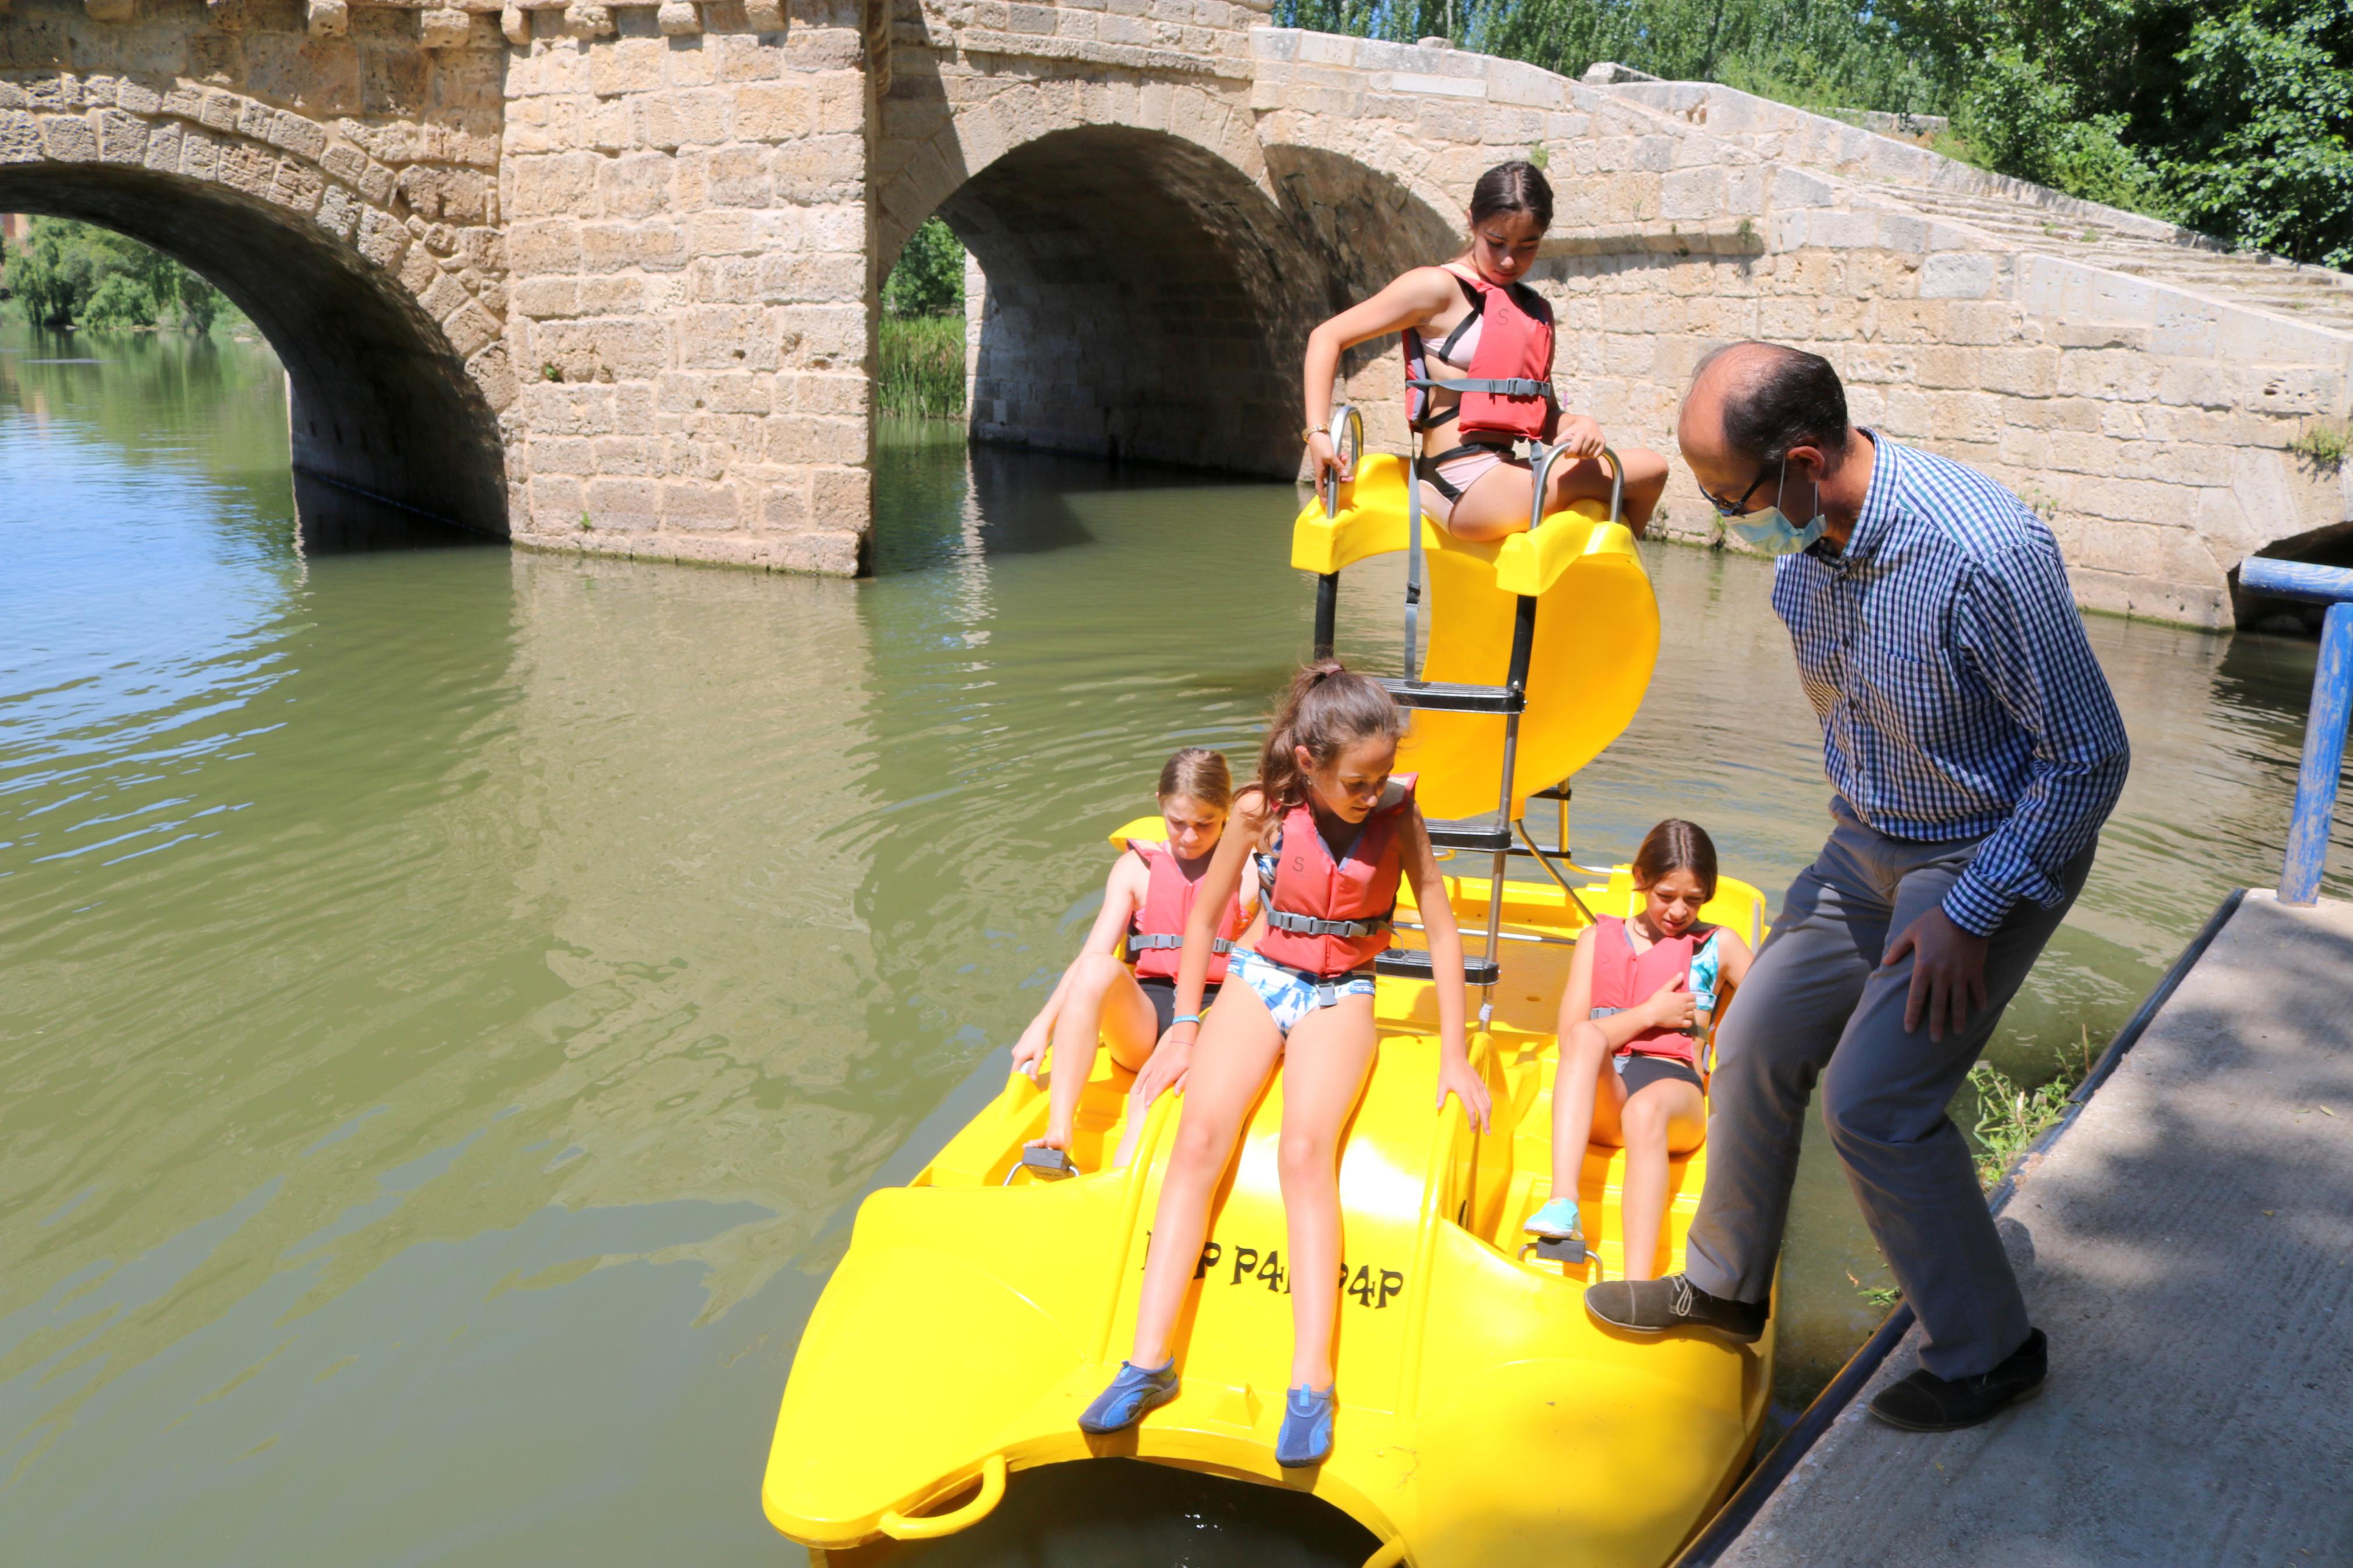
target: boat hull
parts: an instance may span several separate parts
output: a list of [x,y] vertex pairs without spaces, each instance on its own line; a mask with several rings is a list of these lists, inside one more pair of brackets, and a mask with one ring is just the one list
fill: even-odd
[[[1253,1112],[1216,1211],[1177,1339],[1183,1393],[1126,1435],[1088,1438],[1075,1418],[1116,1371],[1132,1333],[1148,1234],[1179,1103],[1168,1097],[1151,1110],[1131,1166],[1101,1169],[1121,1135],[1127,1078],[1102,1051],[1081,1106],[1077,1178],[1046,1184],[1017,1169],[1021,1145],[1043,1129],[1046,1089],[1018,1073],[909,1186],[873,1194],[807,1327],[785,1394],[762,1492],[768,1518],[786,1536],[820,1549],[950,1533],[987,1516],[1010,1471],[1094,1457],[1126,1456],[1313,1492],[1364,1523],[1398,1560],[1435,1568],[1515,1560],[1655,1566],[1669,1558],[1731,1487],[1756,1443],[1770,1384],[1773,1339],[1738,1347],[1695,1336],[1645,1338],[1606,1329],[1583,1310],[1585,1284],[1621,1273],[1618,1199],[1622,1152],[1589,1148],[1578,1184],[1595,1255],[1583,1272],[1520,1256],[1520,1224],[1549,1196],[1553,1022],[1567,947],[1527,942],[1508,948],[1494,1023],[1472,1051],[1496,1100],[1493,1131],[1476,1133],[1453,1102],[1438,1108],[1435,1004],[1427,983],[1383,978],[1377,1001],[1383,1045],[1342,1149],[1344,1258],[1335,1352],[1340,1402],[1333,1457],[1315,1470],[1283,1472],[1272,1460],[1293,1338],[1285,1234],[1275,1163],[1283,1094],[1279,1075]],[[1508,883],[1505,929],[1526,935],[1573,936],[1584,911],[1552,884]],[[1704,1150],[1673,1162],[1661,1270],[1676,1268],[1704,1172]],[[1727,878],[1708,914],[1747,934],[1761,922],[1757,890]],[[1636,897],[1622,874],[1581,890],[1587,907],[1624,912]],[[1484,880],[1457,896],[1484,912]]]

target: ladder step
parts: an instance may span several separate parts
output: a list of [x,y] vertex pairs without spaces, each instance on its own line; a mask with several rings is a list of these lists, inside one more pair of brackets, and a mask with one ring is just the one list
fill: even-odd
[[[1408,979],[1430,980],[1433,978],[1431,957],[1426,950],[1392,948],[1379,954],[1376,960],[1376,973]],[[1463,960],[1465,984],[1475,987],[1494,984],[1500,980],[1500,965],[1495,960],[1467,958]]]
[[1380,682],[1401,706],[1438,710],[1498,714],[1516,714],[1525,710],[1525,693],[1510,687],[1435,682],[1411,683],[1398,678],[1386,678]]
[[1428,837],[1434,847],[1494,852],[1508,850],[1514,847],[1514,836],[1509,826],[1496,826],[1472,822],[1451,824],[1430,823],[1427,825]]

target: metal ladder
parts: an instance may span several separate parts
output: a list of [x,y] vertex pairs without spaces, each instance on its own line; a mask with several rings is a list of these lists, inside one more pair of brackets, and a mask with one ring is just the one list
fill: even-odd
[[[1419,678],[1419,615],[1422,583],[1418,435],[1415,458],[1407,464],[1409,568],[1406,606],[1406,674],[1381,682],[1403,708],[1498,716],[1505,726],[1498,802],[1491,824],[1429,824],[1428,835],[1434,848],[1487,854],[1492,858],[1482,956],[1463,959],[1464,982],[1482,990],[1477,1026],[1484,1030],[1492,1022],[1494,987],[1500,979],[1503,898],[1507,863],[1516,837],[1581,910],[1585,906],[1548,855],[1510,814],[1520,719],[1525,710],[1538,600],[1516,595],[1513,637],[1504,683],[1498,686],[1425,681]],[[1318,574],[1314,647],[1318,659],[1332,657],[1336,623],[1337,573]],[[1413,979],[1434,978],[1429,951],[1390,948],[1376,959],[1377,973]],[[1534,462],[1530,532],[1540,527],[1546,479],[1564,448],[1532,444]],[[1346,466],[1352,472],[1364,453],[1363,420],[1358,409],[1345,404],[1334,411],[1333,425],[1348,437]],[[1622,466],[1615,451],[1603,449],[1613,474],[1609,521],[1621,521]],[[1531,795],[1561,802],[1564,832],[1555,852],[1566,857],[1566,784]],[[1327,519],[1338,515],[1338,480],[1327,476],[1323,497]]]

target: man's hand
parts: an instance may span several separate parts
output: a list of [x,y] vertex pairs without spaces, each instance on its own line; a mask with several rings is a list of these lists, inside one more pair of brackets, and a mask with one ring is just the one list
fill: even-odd
[[1957,1035],[1964,1026],[1970,1013],[1987,1005],[1984,969],[1989,942],[1959,929],[1940,908],[1931,908],[1904,931],[1888,948],[1883,964],[1892,966],[1908,954],[1915,956],[1904,1022],[1906,1033],[1917,1032],[1925,1016],[1932,1040],[1941,1042],[1948,1026]]

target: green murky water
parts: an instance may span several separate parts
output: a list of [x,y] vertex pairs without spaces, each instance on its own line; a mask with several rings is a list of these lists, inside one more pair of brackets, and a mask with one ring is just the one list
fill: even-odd
[[[1159,757],[1188,741],[1248,752],[1261,707],[1308,639],[1308,592],[1284,564],[1291,491],[891,436],[881,454],[880,576],[860,584],[533,556],[486,546],[327,551],[318,540],[403,542],[342,517],[297,542],[280,373],[258,344],[48,336],[0,328],[0,1540],[25,1563],[773,1563],[794,1558],[758,1517],[755,1482],[794,1342],[864,1191],[905,1177],[995,1087],[1004,1049],[1092,911],[1108,826],[1143,808]],[[2132,722],[2137,765],[2090,889],[2013,1014],[1997,1059],[2031,1077],[2063,1042],[2110,1034],[2229,886],[2275,876],[2313,657],[2309,645],[2094,620],[2091,630]],[[1577,856],[1621,859],[1663,805],[1710,826],[1736,872],[1776,889],[1810,857],[1824,824],[1816,743],[1757,563],[1652,549],[1671,649],[1635,728],[1578,782]],[[1800,1398],[1872,1325],[1856,1286],[1883,1279],[1833,1163],[1817,1147],[1806,1161],[1786,1273],[1785,1391]],[[1312,1554],[1316,1534],[1164,1498],[1167,1520],[1091,1519],[1037,1489],[1008,1505],[1007,1531],[1060,1535],[1060,1558]],[[1376,594],[1351,589],[1352,637],[1384,631]]]

